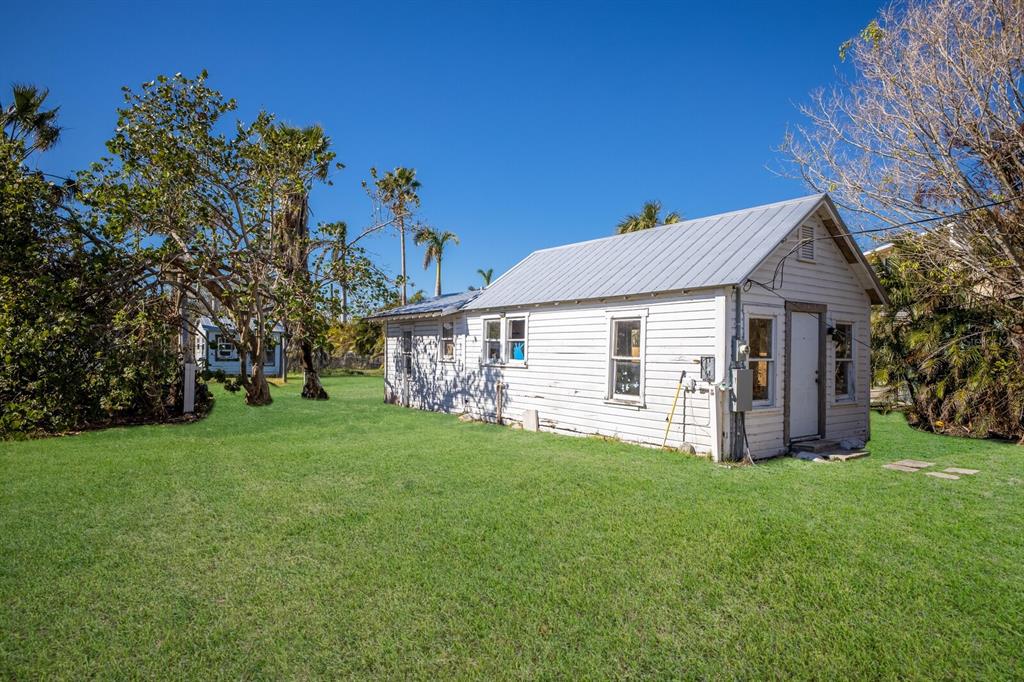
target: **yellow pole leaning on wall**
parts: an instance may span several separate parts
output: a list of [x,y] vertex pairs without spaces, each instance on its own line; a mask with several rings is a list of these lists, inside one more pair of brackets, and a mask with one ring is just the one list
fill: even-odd
[[667,423],[662,448],[666,447],[669,434],[676,409],[677,403],[683,384],[686,373],[684,369],[680,376],[670,412],[667,418]]

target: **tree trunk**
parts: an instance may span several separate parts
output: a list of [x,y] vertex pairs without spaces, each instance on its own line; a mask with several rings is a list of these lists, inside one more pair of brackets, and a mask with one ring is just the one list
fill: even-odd
[[441,296],[442,291],[441,282],[441,260],[442,259],[438,258],[436,264],[435,294],[435,296]]
[[284,332],[280,338],[280,343],[281,347],[280,351],[281,355],[281,377],[282,383],[287,384],[288,363],[287,344],[286,339],[290,337],[289,332],[289,327],[286,321],[284,325]]
[[406,306],[407,300],[407,289],[406,260],[406,250],[405,229],[404,222],[399,224],[401,244],[401,273],[402,279],[401,304]]
[[236,346],[239,357],[239,383],[245,388],[248,394],[249,387],[251,383],[248,375],[248,371],[246,359],[246,354],[240,346]]
[[348,288],[347,255],[347,246],[341,250],[342,267],[341,270],[341,285],[342,303],[341,307],[342,313],[342,323],[348,323]]
[[246,389],[246,404],[253,406],[269,405],[272,401],[269,386],[263,371],[262,363],[257,362],[253,362],[250,380]]
[[312,346],[309,342],[304,341],[301,345],[304,369],[304,379],[303,388],[301,394],[301,398],[312,400],[327,400],[329,397],[322,385],[314,362]]

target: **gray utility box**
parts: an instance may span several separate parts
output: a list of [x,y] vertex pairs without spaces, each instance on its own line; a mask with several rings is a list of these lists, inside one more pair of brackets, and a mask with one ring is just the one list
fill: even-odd
[[732,382],[733,386],[732,395],[732,411],[737,412],[742,412],[751,411],[753,399],[752,393],[753,385],[753,371],[749,369],[732,369]]

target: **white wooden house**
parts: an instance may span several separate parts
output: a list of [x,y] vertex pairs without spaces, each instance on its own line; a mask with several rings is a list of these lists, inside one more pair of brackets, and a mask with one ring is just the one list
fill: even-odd
[[[214,371],[221,370],[228,375],[238,375],[241,368],[238,349],[235,343],[235,332],[223,332],[214,321],[207,317],[201,317],[198,326],[198,333],[195,338],[195,355],[199,368]],[[265,376],[281,377],[284,365],[283,360],[283,326],[277,324],[272,331],[271,338],[273,343],[266,348],[262,360]],[[246,373],[251,372],[253,357],[246,357]]]
[[[886,296],[827,194],[812,196],[534,252],[482,291],[443,296],[377,314],[386,326],[385,400],[411,407],[455,413],[562,433],[595,434],[658,447],[666,440],[670,447],[689,446],[720,461],[783,454],[797,441],[867,441],[869,434],[869,310]],[[680,387],[673,418],[667,420]]]

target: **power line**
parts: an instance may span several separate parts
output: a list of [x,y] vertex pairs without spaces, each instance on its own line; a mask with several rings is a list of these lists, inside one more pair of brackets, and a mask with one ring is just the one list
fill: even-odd
[[799,239],[794,247],[782,257],[775,267],[770,287],[766,284],[749,278],[747,282],[752,282],[773,293],[775,289],[781,286],[786,261],[804,245],[820,239],[833,239],[838,236],[845,236],[854,237],[858,235],[885,232],[941,220],[949,220],[965,214],[1006,204],[1024,198],[1024,195],[1018,195],[1009,198],[963,209],[953,213],[924,218],[888,226],[875,228],[866,228],[862,230],[831,233],[825,236]]
[[[981,210],[998,206],[1013,202],[1024,198],[1024,194],[1002,200],[971,207],[952,213],[926,218],[919,219],[884,227],[872,228],[866,228],[861,230],[842,232],[836,234],[843,236],[853,236],[890,231],[936,221],[954,218],[974,211]],[[833,234],[826,237],[817,237],[814,239],[834,238]]]

